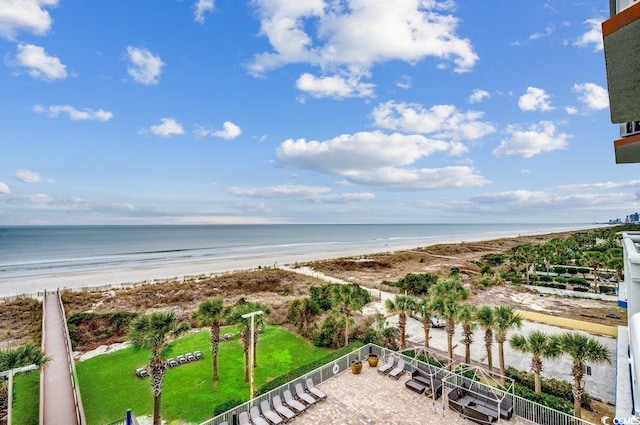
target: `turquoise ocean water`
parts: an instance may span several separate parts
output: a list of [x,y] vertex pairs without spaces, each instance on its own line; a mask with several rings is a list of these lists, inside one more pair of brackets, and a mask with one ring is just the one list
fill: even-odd
[[593,227],[588,224],[341,224],[293,224],[289,225],[221,225],[167,226],[52,226],[0,227],[0,278],[88,270],[96,270],[136,266],[205,260],[211,258],[247,258],[252,256],[294,253],[310,253],[360,247],[390,249],[395,245],[422,245],[451,240],[498,238],[507,235],[542,233],[571,229]]

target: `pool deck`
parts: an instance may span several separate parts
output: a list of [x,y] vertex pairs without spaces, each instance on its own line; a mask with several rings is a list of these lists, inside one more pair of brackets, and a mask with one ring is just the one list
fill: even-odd
[[[293,421],[296,425],[309,425],[322,423],[323,425],[354,424],[378,424],[467,425],[475,422],[461,418],[457,412],[448,408],[443,408],[443,397],[436,401],[424,395],[421,395],[407,389],[404,384],[411,376],[406,373],[397,380],[378,374],[376,368],[370,367],[365,362],[361,374],[355,375],[348,370],[317,386],[328,395],[326,400],[318,402]],[[509,420],[501,420],[503,424],[523,425],[530,424],[530,422],[514,416]]]

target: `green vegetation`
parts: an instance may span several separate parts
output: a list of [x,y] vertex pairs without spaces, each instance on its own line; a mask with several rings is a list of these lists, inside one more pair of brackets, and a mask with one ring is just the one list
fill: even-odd
[[[206,331],[194,333],[173,342],[170,346],[169,357],[199,350],[205,355],[204,359],[167,370],[164,380],[162,407],[163,419],[169,421],[201,422],[211,417],[217,406],[233,399],[248,400],[249,386],[244,380],[243,347],[238,337],[238,328],[225,328],[222,332],[236,335],[232,340],[221,342],[218,355],[219,381],[213,382],[210,352],[210,333]],[[111,354],[101,355],[76,364],[88,424],[100,424],[123,418],[128,407],[138,416],[151,415],[154,407],[149,378],[138,379],[134,373],[136,368],[147,366],[151,354],[149,350],[138,350],[128,348]],[[279,327],[266,326],[260,338],[258,354],[260,366],[255,369],[255,380],[258,388],[274,378],[326,355],[330,350],[313,347],[308,341]]]
[[19,374],[14,377],[14,390],[13,395],[14,401],[12,413],[12,425],[30,425],[38,423],[39,419],[39,398],[40,374],[38,370],[30,373],[23,373]]

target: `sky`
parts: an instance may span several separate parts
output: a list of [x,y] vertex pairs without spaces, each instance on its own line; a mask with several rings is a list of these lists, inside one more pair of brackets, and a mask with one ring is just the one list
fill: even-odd
[[640,209],[638,164],[615,164],[613,141],[619,137],[619,126],[611,124],[600,23],[608,17],[609,0],[438,1],[434,0],[144,0],[112,2],[81,0],[0,0],[0,225],[336,223],[589,223],[624,217]]

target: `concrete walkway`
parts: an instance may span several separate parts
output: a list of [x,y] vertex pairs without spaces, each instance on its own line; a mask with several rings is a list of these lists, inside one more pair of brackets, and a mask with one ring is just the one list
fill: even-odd
[[72,381],[72,375],[67,348],[66,329],[64,322],[61,303],[58,294],[53,292],[47,292],[44,297],[43,338],[43,348],[47,355],[51,359],[43,369],[41,380],[41,417],[43,425],[79,425],[76,410]]

